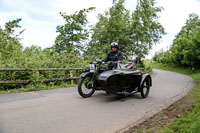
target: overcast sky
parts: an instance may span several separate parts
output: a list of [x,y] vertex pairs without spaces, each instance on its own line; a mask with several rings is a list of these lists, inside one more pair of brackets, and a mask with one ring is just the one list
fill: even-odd
[[[96,11],[89,14],[88,19],[91,24],[95,24],[97,21],[97,14],[102,13],[110,7],[112,6],[112,0],[39,0],[41,1],[33,0],[0,0],[0,26],[4,27],[5,22],[13,20],[17,18],[22,18],[20,24],[25,31],[21,36],[22,40],[23,47],[27,47],[33,45],[33,44],[44,48],[52,46],[57,35],[56,31],[56,27],[65,23],[62,18],[59,14],[59,12],[66,12],[67,14],[71,14],[78,10],[91,7],[96,7]],[[157,6],[161,6],[165,9],[160,13],[160,22],[164,27],[167,33],[162,39],[160,44],[154,46],[148,57],[152,57],[156,51],[160,50],[161,48],[165,49],[171,45],[175,35],[179,32],[181,28],[184,24],[190,13],[196,13],[200,16],[200,0],[156,0]],[[126,0],[125,7],[130,10],[134,12],[136,6],[137,0]]]

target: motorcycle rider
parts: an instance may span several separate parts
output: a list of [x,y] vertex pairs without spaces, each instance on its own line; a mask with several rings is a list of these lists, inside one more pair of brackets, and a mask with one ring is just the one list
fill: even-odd
[[118,50],[119,46],[118,48],[118,43],[116,42],[112,42],[111,45],[111,49],[112,51],[107,54],[107,56],[104,61],[106,62],[111,61],[120,61],[118,60],[122,61],[123,59],[123,54]]
[[117,64],[112,62],[115,61],[122,61],[123,59],[123,54],[118,50],[119,46],[118,48],[118,43],[116,42],[112,42],[111,45],[111,49],[112,51],[107,54],[107,56],[104,61],[106,62],[111,61],[108,66],[109,69],[112,69],[115,68],[113,69],[117,68]]

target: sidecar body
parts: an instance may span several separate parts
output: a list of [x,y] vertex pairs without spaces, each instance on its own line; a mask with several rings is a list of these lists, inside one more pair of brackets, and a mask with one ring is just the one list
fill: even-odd
[[150,75],[148,74],[142,74],[140,70],[134,69],[116,69],[112,70],[106,71],[100,74],[98,78],[98,88],[101,90],[103,90],[110,93],[130,92],[136,91],[141,92],[144,87],[144,81],[146,81],[148,83],[146,84],[149,89],[151,85],[152,87],[152,80]]

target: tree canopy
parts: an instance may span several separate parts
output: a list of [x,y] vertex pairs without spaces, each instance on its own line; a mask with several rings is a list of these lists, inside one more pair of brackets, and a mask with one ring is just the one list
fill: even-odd
[[67,15],[66,13],[62,13],[61,11],[60,15],[62,16],[66,23],[63,25],[57,26],[57,31],[59,34],[56,38],[54,48],[58,53],[70,52],[75,51],[78,49],[82,49],[82,47],[84,43],[88,38],[89,34],[87,27],[88,20],[87,19],[87,13],[96,8],[92,7],[91,8],[85,9],[78,11],[71,15]]
[[17,52],[21,50],[22,49],[22,45],[19,40],[20,40],[19,36],[21,35],[24,30],[22,30],[18,33],[16,33],[16,29],[22,27],[19,24],[19,23],[22,19],[20,18],[12,21],[10,21],[6,23],[4,28],[1,28],[0,26],[0,53],[3,59],[6,59],[11,58],[17,55]]
[[159,16],[158,17],[158,13],[162,11],[162,8],[160,7],[156,7],[155,4],[155,0],[138,0],[138,2],[136,8],[136,9],[132,15],[131,31],[131,44],[129,48],[132,55],[135,55],[140,58],[145,57],[143,56],[148,55],[149,52],[152,48],[152,46],[157,44],[161,38],[165,33],[163,26],[162,26],[158,20]]
[[[154,59],[158,61],[162,58],[162,63],[172,63],[177,65],[193,67],[199,67],[200,57],[200,20],[198,15],[193,13],[189,15],[189,19],[187,19],[185,24],[175,38],[171,47],[167,52],[161,52],[161,53],[156,55]],[[165,54],[168,53],[168,55]]]
[[[66,23],[63,25],[57,27],[57,31],[59,34],[56,39],[54,47],[57,52],[67,52],[76,51],[79,47],[84,53],[84,58],[96,56],[99,58],[105,58],[106,54],[110,50],[110,46],[111,42],[118,42],[120,51],[124,54],[125,58],[130,58],[133,56],[139,57],[139,59],[145,57],[151,49],[153,45],[157,44],[161,38],[164,33],[165,35],[164,29],[159,22],[158,17],[159,19],[158,13],[162,11],[162,7],[155,7],[155,0],[138,0],[137,6],[135,11],[131,13],[132,12],[124,7],[125,0],[113,0],[113,4],[111,8],[110,8],[102,14],[98,14],[98,22],[90,29],[91,35],[91,39],[88,38],[89,33],[88,29],[86,25],[88,22],[86,16],[88,12],[94,9],[94,8],[85,9],[78,11],[71,15],[67,15],[66,13],[61,13],[61,15],[64,19]],[[88,44],[84,43],[88,41]]]

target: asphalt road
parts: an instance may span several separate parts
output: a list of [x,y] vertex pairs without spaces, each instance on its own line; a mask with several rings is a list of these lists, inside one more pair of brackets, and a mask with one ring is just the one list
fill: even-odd
[[153,82],[153,86],[150,91],[149,97],[142,100],[139,94],[133,94],[124,98],[116,95],[106,95],[104,91],[97,92],[91,97],[85,99],[79,96],[76,87],[58,89],[45,91],[0,95],[0,133],[104,133],[121,132],[127,129],[131,126],[143,121],[147,118],[159,112],[187,94],[191,89],[193,85],[193,81],[191,78],[181,74],[158,70],[154,70],[154,74],[152,76]]

